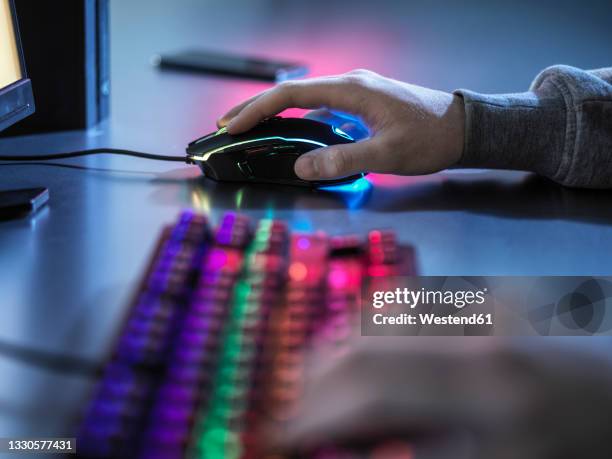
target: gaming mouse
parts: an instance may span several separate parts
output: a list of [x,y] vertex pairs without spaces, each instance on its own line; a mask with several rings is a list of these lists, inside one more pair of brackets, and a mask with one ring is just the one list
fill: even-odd
[[354,143],[353,138],[341,130],[328,124],[306,118],[292,118],[272,117],[263,121],[247,132],[231,136],[224,127],[189,144],[187,150],[187,162],[199,165],[205,176],[215,180],[281,184],[313,187],[353,182],[362,177],[362,173],[338,179],[315,181],[306,181],[299,178],[294,171],[295,161],[303,154],[314,149],[336,144]]

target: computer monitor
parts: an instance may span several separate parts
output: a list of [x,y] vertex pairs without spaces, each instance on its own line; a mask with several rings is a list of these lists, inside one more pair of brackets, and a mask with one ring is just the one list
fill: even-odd
[[19,33],[14,0],[0,0],[0,131],[19,121],[33,113],[35,109],[31,82],[27,77]]

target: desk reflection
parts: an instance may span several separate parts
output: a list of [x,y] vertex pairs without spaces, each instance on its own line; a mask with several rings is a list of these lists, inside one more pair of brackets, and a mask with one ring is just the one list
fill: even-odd
[[[182,169],[158,176],[155,180],[167,182],[172,178],[186,182],[188,198],[185,204],[206,213],[216,215],[216,211],[233,210],[273,217],[276,211],[325,210],[371,211],[379,213],[439,211],[458,211],[516,219],[554,219],[586,222],[607,225],[612,224],[612,208],[608,205],[612,196],[612,191],[569,189],[530,173],[485,170],[451,171],[420,177],[405,177],[377,174],[371,174],[350,184],[309,189],[300,187],[216,182]],[[168,190],[159,189],[154,199],[176,202],[176,196],[163,196]]]
[[339,209],[358,210],[366,205],[371,194],[372,186],[368,179],[362,178],[350,184],[340,185],[311,189],[298,187],[250,184],[240,184],[216,182],[205,179],[190,182],[190,192],[192,208],[209,214],[213,208],[230,209],[241,211],[258,209],[265,211],[268,217],[273,217],[274,211],[278,209],[288,210],[293,209]]

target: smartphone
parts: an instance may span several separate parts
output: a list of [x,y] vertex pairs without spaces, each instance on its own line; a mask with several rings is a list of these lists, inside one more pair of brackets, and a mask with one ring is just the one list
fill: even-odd
[[242,56],[202,50],[188,50],[180,52],[153,56],[152,64],[162,69],[170,69],[186,71],[230,76],[277,82],[304,76],[308,73],[308,69],[305,65],[293,62],[285,62],[250,56]]
[[49,193],[47,188],[41,187],[37,188],[21,189],[16,190],[0,191],[0,219],[6,219],[23,217],[35,212],[43,206],[49,200]]

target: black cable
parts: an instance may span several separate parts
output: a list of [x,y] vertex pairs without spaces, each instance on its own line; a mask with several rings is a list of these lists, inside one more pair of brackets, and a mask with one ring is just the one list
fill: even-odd
[[111,154],[129,156],[155,160],[168,161],[186,162],[186,157],[171,155],[173,156],[160,155],[141,152],[130,150],[107,148],[100,148],[96,149],[92,149],[47,155],[0,155],[0,161],[31,161],[52,160],[100,154]]
[[49,370],[65,374],[72,374],[89,377],[96,378],[102,374],[102,366],[96,362],[78,357],[64,355],[20,345],[0,341],[0,354],[13,359],[41,369]]
[[39,162],[33,161],[27,161],[21,162],[17,161],[5,162],[4,163],[0,161],[0,167],[7,166],[7,167],[18,166],[42,166],[75,169],[85,171],[132,174],[155,175],[151,172],[146,172],[134,170],[122,170],[87,166],[85,165],[51,162],[45,162],[44,160]]

